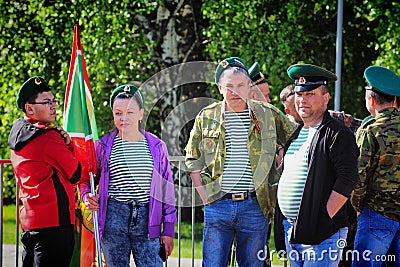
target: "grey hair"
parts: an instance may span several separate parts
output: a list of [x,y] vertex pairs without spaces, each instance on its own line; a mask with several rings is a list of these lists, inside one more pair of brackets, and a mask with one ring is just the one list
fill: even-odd
[[245,76],[249,82],[251,81],[248,73],[245,69],[238,67],[234,67],[228,66],[221,74],[218,83],[222,82],[221,81],[227,73],[234,74],[241,74],[245,75]]

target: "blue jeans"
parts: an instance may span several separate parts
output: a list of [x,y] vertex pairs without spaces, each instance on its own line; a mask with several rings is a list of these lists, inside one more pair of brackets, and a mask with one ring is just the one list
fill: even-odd
[[162,261],[158,254],[160,247],[160,243],[158,238],[149,239],[148,234],[148,205],[142,204],[138,204],[134,202],[118,202],[112,199],[109,199],[107,208],[106,219],[103,236],[101,242],[102,247],[107,267],[130,267],[130,254],[132,253],[136,266],[145,267],[154,267],[163,266]]
[[288,220],[284,220],[285,240],[287,254],[290,261],[290,267],[305,266],[303,267],[312,266],[337,267],[340,260],[343,249],[346,245],[346,241],[348,229],[347,227],[340,228],[337,232],[317,245],[293,244],[289,243],[289,242],[293,228],[293,226]]
[[384,263],[396,264],[393,266],[400,266],[400,222],[392,220],[369,208],[364,208],[358,217],[357,228],[354,244],[354,253],[357,253],[353,260],[353,266],[380,266]]
[[262,267],[263,263],[268,225],[268,218],[264,217],[257,200],[256,196],[249,196],[247,199],[235,202],[230,199],[222,198],[209,205],[205,205],[204,213],[203,250],[203,261],[202,265],[206,267],[226,267],[229,259],[229,254],[235,235],[236,237],[236,256],[238,265],[249,267],[258,266]]

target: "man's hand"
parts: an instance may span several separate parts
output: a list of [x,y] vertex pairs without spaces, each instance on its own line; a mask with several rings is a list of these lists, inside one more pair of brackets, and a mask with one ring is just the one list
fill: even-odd
[[328,200],[326,208],[329,216],[331,217],[329,218],[333,218],[334,216],[346,202],[348,198],[340,194],[335,191],[332,191],[330,196]]
[[69,145],[71,143],[71,139],[67,132],[60,126],[57,126],[56,128],[59,132],[63,138],[66,145]]
[[198,171],[194,171],[190,173],[190,176],[196,189],[200,196],[204,205],[207,204],[207,198],[204,186],[202,184],[200,179],[200,175],[201,171],[199,169]]
[[284,154],[284,149],[281,145],[277,145],[276,160],[276,168],[281,171],[280,169],[282,166]]

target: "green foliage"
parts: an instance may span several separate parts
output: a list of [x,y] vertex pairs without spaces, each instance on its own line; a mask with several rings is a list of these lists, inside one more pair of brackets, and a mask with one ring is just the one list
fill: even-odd
[[[337,12],[337,1],[317,0],[310,1],[290,0],[283,1],[259,0],[238,3],[234,1],[225,0],[223,1],[206,1],[203,5],[203,15],[209,19],[210,24],[205,33],[208,39],[207,52],[212,60],[219,61],[228,56],[240,56],[250,65],[257,60],[260,64],[262,71],[269,74],[273,104],[280,106],[278,95],[281,89],[292,82],[287,76],[286,69],[291,65],[297,63],[307,63],[323,66],[335,73]],[[400,27],[400,21],[398,17],[400,4],[390,1],[369,1],[354,0],[344,1],[343,28],[343,39],[341,93],[341,110],[363,119],[368,114],[364,106],[364,89],[365,81],[363,77],[363,70],[371,64],[380,64],[398,72],[400,63],[398,50]],[[332,100],[329,107],[333,110],[334,85],[331,85]]]
[[374,21],[378,21],[377,26],[374,31],[376,36],[378,36],[378,43],[371,43],[371,46],[380,53],[374,63],[377,65],[388,67],[399,75],[400,75],[400,67],[399,69],[400,55],[399,47],[400,39],[400,22],[397,15],[400,14],[400,3],[393,1],[375,1],[373,2],[368,2],[368,7],[370,11],[368,15],[369,20]]
[[3,190],[4,205],[15,203],[16,189],[16,182],[11,164],[6,164],[4,165],[3,174],[4,179],[3,182],[3,186],[5,190]]
[[[292,81],[288,78],[286,70],[290,65],[301,62],[319,65],[335,72],[337,1],[319,0],[286,0],[282,1],[262,0],[245,1],[227,0],[216,1],[204,0],[201,5],[202,17],[197,28],[180,27],[182,10],[194,5],[194,1],[186,1],[180,6],[181,1],[116,0],[112,2],[108,0],[24,1],[3,0],[0,4],[1,19],[0,24],[1,39],[0,70],[0,158],[10,158],[7,140],[13,121],[22,116],[22,112],[16,109],[15,102],[16,93],[23,82],[32,75],[41,75],[48,80],[58,99],[63,100],[67,81],[74,25],[76,21],[80,24],[81,38],[91,86],[100,137],[113,128],[112,115],[108,106],[109,93],[118,85],[129,82],[143,82],[166,64],[160,57],[165,26],[158,17],[160,7],[169,9],[176,18],[176,31],[191,31],[192,36],[197,35],[205,46],[202,58],[217,62],[228,56],[241,56],[249,65],[258,60],[263,72],[268,74],[271,84],[273,104],[281,107],[278,98],[280,90]],[[399,44],[400,40],[400,4],[395,1],[384,1],[344,0],[342,73],[341,86],[341,109],[361,119],[368,113],[364,106],[364,69],[373,64],[386,66],[400,74]],[[150,113],[146,129],[159,134],[160,116],[163,111],[156,106]],[[13,179],[11,174],[6,174],[6,192],[13,192]],[[215,98],[221,97],[216,86],[210,86],[209,95]],[[59,106],[57,124],[61,124],[62,110]],[[190,43],[186,45],[178,44],[179,47],[191,47]],[[332,98],[334,89],[332,84],[331,89]],[[179,42],[188,41],[183,37]],[[200,4],[196,3],[196,8],[200,8]],[[172,8],[181,8],[179,12]]]
[[[72,46],[74,24],[78,22],[80,26],[82,44],[93,97],[99,133],[100,137],[112,128],[112,115],[107,102],[111,91],[117,86],[123,83],[137,81],[142,82],[153,74],[150,60],[153,44],[148,38],[137,22],[137,16],[154,11],[157,6],[155,2],[144,1],[114,1],[112,5],[105,1],[80,1],[48,1],[2,1],[0,5],[1,16],[0,27],[1,40],[0,45],[2,49],[0,59],[0,105],[1,109],[0,146],[0,158],[10,158],[7,142],[9,130],[16,119],[23,116],[22,112],[16,108],[15,102],[17,91],[25,80],[31,76],[38,75],[43,76],[49,83],[57,99],[63,100],[67,82]],[[13,192],[10,180],[10,175],[6,175],[6,192]],[[58,110],[58,125],[62,120],[62,106]]]

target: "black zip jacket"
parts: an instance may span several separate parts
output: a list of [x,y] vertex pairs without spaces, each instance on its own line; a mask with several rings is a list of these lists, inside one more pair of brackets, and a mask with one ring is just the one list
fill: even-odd
[[[308,171],[307,178],[297,219],[294,224],[290,243],[297,244],[317,245],[335,233],[341,228],[347,226],[348,222],[348,217],[345,204],[331,219],[326,208],[327,202],[332,190],[344,196],[349,197],[358,180],[358,170],[357,163],[359,152],[356,143],[354,134],[345,126],[331,117],[326,110],[322,122],[314,136],[310,146],[308,158]],[[297,138],[303,125],[299,126],[285,145],[285,153],[293,140]],[[281,225],[284,217],[277,205],[277,224]],[[284,233],[280,230],[276,238],[279,239]]]

